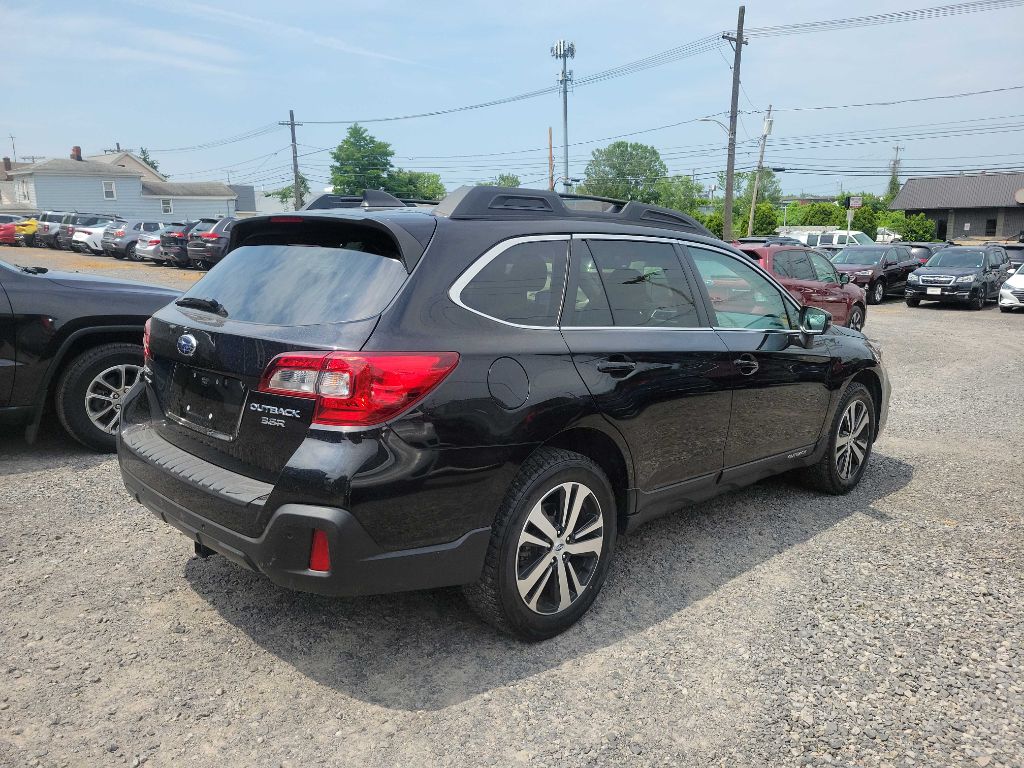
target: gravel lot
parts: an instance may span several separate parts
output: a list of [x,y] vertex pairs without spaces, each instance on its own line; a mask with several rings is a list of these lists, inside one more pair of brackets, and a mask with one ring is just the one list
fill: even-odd
[[[892,300],[869,311],[867,332],[882,342],[894,388],[890,420],[861,486],[848,497],[827,499],[775,479],[651,524],[622,542],[607,586],[588,617],[556,640],[528,646],[497,635],[471,615],[455,590],[344,600],[289,593],[218,558],[195,560],[190,541],[145,513],[123,490],[114,459],[86,453],[49,421],[38,445],[26,447],[17,434],[0,436],[0,649],[0,765],[294,766],[493,765],[707,765],[1024,766],[1024,530],[1021,499],[1024,422],[1017,415],[1024,370],[1024,316],[924,306],[913,311]],[[37,250],[0,251],[0,259],[82,269],[98,264],[109,273],[185,286],[198,274]]]

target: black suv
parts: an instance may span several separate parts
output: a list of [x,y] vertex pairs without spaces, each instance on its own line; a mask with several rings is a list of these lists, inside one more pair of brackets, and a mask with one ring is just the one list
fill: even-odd
[[825,310],[801,306],[765,271],[682,213],[641,204],[563,197],[553,192],[480,186],[456,191],[430,211],[398,205],[390,210],[313,210],[237,221],[225,259],[173,304],[157,312],[148,325],[144,376],[127,401],[118,440],[124,484],[137,500],[194,540],[199,555],[218,553],[289,588],[335,595],[356,595],[460,585],[474,608],[488,621],[525,639],[547,638],[567,628],[589,608],[604,581],[619,535],[660,514],[791,469],[825,493],[844,494],[859,482],[888,409],[889,387],[877,349],[859,332],[832,326]]
[[200,232],[209,230],[219,220],[214,218],[203,218],[187,221],[181,224],[170,224],[160,231],[160,238],[161,242],[159,263],[165,264],[173,264],[181,268],[188,268],[192,266],[187,247],[191,234],[195,230]]
[[113,452],[123,396],[134,383],[143,364],[142,343],[144,323],[151,314],[178,296],[180,292],[161,287],[92,275],[54,271],[39,267],[19,267],[0,261],[0,425],[26,425],[28,438],[33,440],[46,408],[52,405],[66,431],[78,441],[96,450]]
[[947,247],[936,252],[925,265],[915,271],[908,277],[905,293],[906,304],[911,307],[917,307],[922,300],[967,304],[973,309],[981,310],[989,300],[998,300],[1000,288],[1009,276],[1009,260],[1002,246],[989,245],[984,246],[963,246]]

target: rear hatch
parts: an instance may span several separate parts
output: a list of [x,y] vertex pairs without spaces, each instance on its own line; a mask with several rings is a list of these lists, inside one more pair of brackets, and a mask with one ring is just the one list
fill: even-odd
[[202,219],[188,232],[187,247],[189,255],[201,259],[205,244],[202,238],[203,233],[207,233],[215,227],[217,220],[213,219]]
[[172,255],[184,255],[187,244],[188,234],[194,223],[186,223],[182,224],[174,224],[167,227],[160,234],[161,246],[165,253]]
[[206,461],[271,483],[305,437],[313,416],[314,400],[260,391],[261,378],[276,355],[302,350],[360,350],[371,334],[381,313],[409,277],[399,244],[381,227],[345,221],[311,221],[296,217],[273,217],[236,226],[230,254],[176,302],[157,313],[151,321],[149,338],[151,381],[148,387],[148,417],[162,438]]

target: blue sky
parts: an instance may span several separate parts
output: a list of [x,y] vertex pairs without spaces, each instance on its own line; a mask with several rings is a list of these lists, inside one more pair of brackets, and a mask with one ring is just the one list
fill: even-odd
[[[0,114],[3,154],[10,154],[9,134],[15,135],[19,155],[65,156],[76,143],[89,155],[115,145],[163,150],[200,145],[275,124],[294,108],[298,120],[354,120],[442,109],[531,91],[554,84],[557,66],[548,49],[558,37],[575,41],[578,53],[571,66],[580,78],[735,26],[736,5],[704,2],[624,2],[414,3],[152,1],[35,3],[0,0],[5,36],[0,85],[6,95]],[[1024,56],[1008,31],[1024,28],[1024,8],[1019,7],[942,19],[751,41],[744,51],[742,110],[891,101],[1024,84]],[[886,180],[831,172],[856,167],[884,169],[898,142],[908,166],[921,169],[1024,166],[1019,126],[1024,127],[1024,90],[950,100],[853,109],[777,112],[765,162],[773,166],[827,168],[826,173],[784,173],[784,191],[828,194],[843,187],[882,191]],[[553,95],[448,116],[366,124],[371,132],[394,145],[397,166],[438,172],[449,189],[511,171],[533,186],[547,181],[547,126],[553,126],[560,168],[561,102]],[[577,88],[570,95],[570,142],[592,142],[570,147],[570,174],[581,175],[596,140],[728,110],[731,50],[723,43],[717,50],[617,79]],[[227,180],[273,189],[289,181],[288,129],[276,126],[255,138],[206,149],[153,152],[174,180]],[[660,148],[671,172],[694,173],[707,185],[725,163],[724,134],[715,124],[696,122],[631,137]],[[939,5],[940,0],[856,3],[748,0],[747,27],[762,27]],[[347,126],[306,124],[298,129],[303,170],[320,189],[328,178],[328,148],[338,143]],[[762,117],[747,113],[738,129],[740,168],[753,165]],[[948,129],[959,135],[915,140],[911,136]],[[986,134],[964,131],[988,125]]]

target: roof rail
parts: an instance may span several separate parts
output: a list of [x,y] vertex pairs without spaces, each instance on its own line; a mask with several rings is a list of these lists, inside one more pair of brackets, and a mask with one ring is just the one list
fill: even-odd
[[449,194],[434,210],[435,214],[454,219],[511,219],[576,218],[682,230],[706,236],[714,236],[694,218],[675,210],[634,201],[624,201],[590,195],[563,195],[554,191],[481,185],[472,187],[464,186]]
[[438,201],[415,198],[398,198],[383,190],[365,189],[361,196],[349,195],[340,195],[332,193],[323,193],[311,199],[300,210],[318,210],[344,208],[356,208],[373,209],[430,206],[436,205]]

